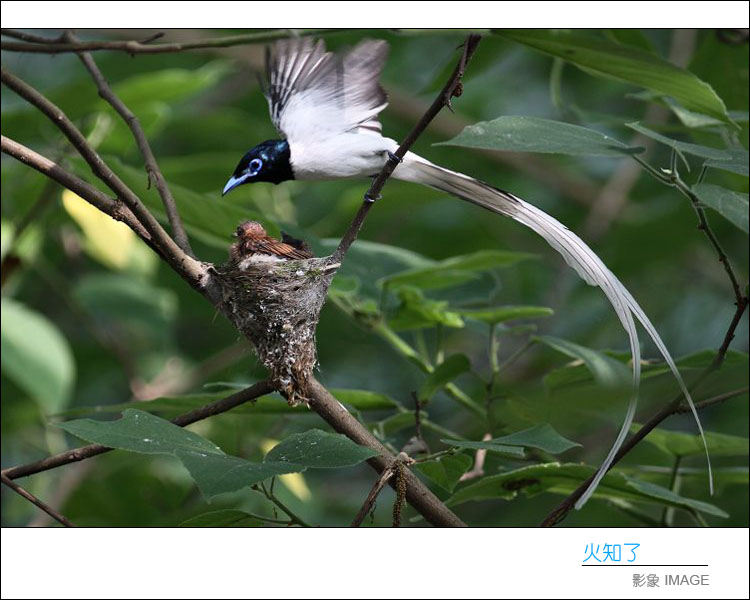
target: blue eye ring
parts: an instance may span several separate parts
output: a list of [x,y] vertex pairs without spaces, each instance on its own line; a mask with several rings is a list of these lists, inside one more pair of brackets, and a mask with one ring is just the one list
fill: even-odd
[[262,169],[263,161],[259,158],[255,158],[249,162],[248,171],[251,175],[255,175]]

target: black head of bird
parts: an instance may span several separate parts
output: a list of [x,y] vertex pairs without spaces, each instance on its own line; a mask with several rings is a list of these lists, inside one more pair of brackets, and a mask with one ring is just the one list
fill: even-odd
[[224,187],[222,195],[243,184],[257,182],[268,182],[277,184],[294,178],[291,169],[289,143],[285,140],[268,140],[259,144],[247,152],[239,162],[233,174]]

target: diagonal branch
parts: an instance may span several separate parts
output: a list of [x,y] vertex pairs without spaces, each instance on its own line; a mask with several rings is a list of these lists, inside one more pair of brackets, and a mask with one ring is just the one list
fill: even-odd
[[[128,125],[144,159],[145,167],[148,175],[149,185],[153,182],[156,186],[165,208],[175,242],[189,256],[194,257],[189,240],[175,203],[173,196],[159,167],[149,143],[138,119],[119,97],[115,94],[101,72],[91,54],[87,52],[80,52],[79,57],[91,75],[99,91],[99,95],[109,103]],[[78,41],[72,34],[66,33],[67,38],[72,42]]]
[[3,67],[1,73],[2,83],[37,108],[59,128],[89,165],[96,176],[100,179],[126,204],[148,232],[154,245],[159,249],[162,256],[176,271],[194,285],[204,275],[204,268],[197,261],[186,254],[166,232],[137,196],[111,169],[91,146],[83,135],[62,110],[34,88]]
[[137,235],[159,253],[151,241],[152,239],[150,234],[132,212],[119,200],[110,197],[88,183],[67,171],[58,164],[39,154],[25,146],[5,136],[0,136],[2,143],[2,152],[33,168],[83,198],[101,211],[118,221],[123,222],[135,231]]
[[394,154],[387,161],[365,195],[365,199],[355,216],[349,228],[339,244],[333,256],[337,263],[341,261],[351,245],[355,240],[374,201],[378,198],[387,180],[412,146],[434,118],[446,106],[450,107],[451,98],[461,94],[462,78],[466,67],[481,40],[481,36],[473,34],[467,37],[463,45],[463,53],[450,78],[436,99],[409,133]]
[[0,479],[2,483],[42,510],[66,527],[75,527],[68,519],[19,485],[13,481],[4,474],[0,474]]

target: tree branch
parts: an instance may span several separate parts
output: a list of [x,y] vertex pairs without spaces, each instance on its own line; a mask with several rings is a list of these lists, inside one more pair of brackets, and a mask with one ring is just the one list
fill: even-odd
[[[218,414],[223,413],[274,391],[272,384],[268,381],[262,381],[218,401],[198,408],[170,420],[173,424],[183,427]],[[12,480],[80,461],[104,453],[109,452],[112,448],[98,444],[91,444],[48,457],[39,461],[2,470],[2,476]]]
[[386,182],[395,169],[418,138],[444,106],[450,106],[451,97],[461,95],[461,80],[467,65],[481,40],[481,36],[473,34],[467,37],[464,43],[462,55],[450,78],[436,99],[406,137],[394,154],[390,156],[365,195],[365,199],[354,218],[333,256],[336,261],[340,262],[357,236],[370,209],[382,190]]
[[[382,444],[352,415],[341,404],[331,393],[315,379],[311,378],[305,391],[312,409],[317,413],[337,431],[344,434],[358,444],[371,448],[379,453],[379,456],[369,459],[368,463],[379,473],[383,473],[395,460],[393,454]],[[447,527],[462,527],[466,524],[448,508],[409,470],[405,470],[406,492],[406,500],[433,525]],[[390,482],[393,488],[395,483],[392,477]]]
[[2,67],[1,75],[2,83],[14,91],[44,114],[59,128],[89,165],[96,176],[100,179],[126,204],[148,232],[154,245],[158,247],[163,258],[182,276],[196,286],[205,274],[205,267],[181,250],[143,204],[136,194],[126,186],[101,158],[78,129],[70,120],[63,111],[34,88]]
[[39,508],[66,527],[75,527],[68,519],[58,512],[37,498],[32,494],[16,483],[14,482],[3,473],[0,476],[2,483]]
[[[99,91],[99,95],[109,103],[127,124],[143,156],[150,186],[154,182],[164,205],[176,244],[189,256],[194,257],[188,237],[176,206],[175,201],[159,167],[149,143],[138,119],[113,91],[96,64],[91,54],[87,52],[80,52],[79,57],[91,75]],[[68,32],[67,37],[73,42],[77,42],[76,38]]]
[[[654,429],[670,416],[686,412],[690,412],[690,408],[682,405],[684,396],[681,392],[668,404],[653,416],[629,439],[623,444],[610,465],[608,470],[610,470]],[[734,337],[736,329],[747,306],[747,297],[738,305],[723,341],[714,360],[698,377],[690,387],[693,392],[713,372],[719,369],[723,363],[730,343]],[[568,496],[552,511],[542,521],[541,526],[545,527],[554,526],[564,519],[594,479],[595,473]],[[739,390],[700,402],[696,404],[696,409],[701,409],[738,395],[743,390]]]
[[334,29],[302,29],[296,30],[282,29],[185,42],[151,44],[146,41],[117,41],[107,40],[85,41],[62,41],[58,39],[45,38],[3,28],[2,35],[24,40],[24,42],[15,42],[1,41],[0,49],[17,52],[52,54],[107,50],[125,52],[129,54],[154,54],[171,53],[204,48],[221,48],[252,43],[265,42],[292,36],[318,35],[338,31]]

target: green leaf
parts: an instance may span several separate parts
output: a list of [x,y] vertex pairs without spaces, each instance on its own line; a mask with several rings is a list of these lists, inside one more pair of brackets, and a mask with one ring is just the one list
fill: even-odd
[[[668,430],[660,428],[655,428],[643,440],[655,446],[664,452],[673,456],[683,456],[703,455],[705,451],[700,435],[694,435],[682,432]],[[747,456],[749,452],[748,438],[714,432],[706,431],[705,436],[707,447],[711,456]],[[643,426],[634,423],[631,427],[631,431],[636,432]]]
[[462,453],[456,453],[458,454],[444,455],[433,460],[415,464],[414,468],[443,489],[449,492],[453,491],[460,478],[471,466],[473,461],[471,457]]
[[284,462],[316,468],[336,468],[355,465],[363,461],[378,455],[376,451],[357,444],[342,434],[335,434],[316,429],[312,429],[306,432],[290,435],[269,451],[265,458],[265,462],[272,461]]
[[471,367],[469,359],[463,354],[455,354],[446,358],[441,364],[437,365],[434,371],[430,373],[420,388],[418,395],[419,401],[427,401],[440,389],[448,383],[460,375],[468,371]]
[[294,463],[265,461],[261,463],[254,463],[238,457],[191,450],[177,450],[175,454],[189,471],[205,498],[209,500],[220,494],[232,492],[257,484],[271,477],[279,475],[304,471],[306,467]]
[[540,449],[551,454],[558,454],[566,451],[574,447],[581,447],[582,445],[567,439],[559,434],[551,425],[546,423],[536,425],[530,428],[504,436],[492,439],[492,443],[520,446]]
[[4,374],[12,380],[35,400],[44,412],[49,413],[59,412],[67,404],[72,390],[75,377],[75,364],[72,352],[66,339],[54,324],[41,314],[10,298],[3,297],[0,303],[0,311],[2,322],[0,333],[0,363]]
[[688,71],[660,58],[652,53],[582,34],[576,31],[562,30],[499,30],[495,33],[550,55],[559,57],[590,73],[625,82],[671,96],[687,109],[715,117],[726,123],[730,122],[724,103],[711,86]]
[[704,163],[706,166],[729,171],[747,177],[749,173],[749,166],[750,160],[747,150],[741,149],[731,149],[726,151],[730,156],[729,160],[719,160],[709,159]]
[[700,183],[693,186],[692,189],[701,202],[714,210],[746,233],[749,232],[749,226],[748,195],[732,191],[717,185],[704,183]]
[[564,339],[547,336],[535,336],[531,339],[537,342],[541,342],[554,349],[573,358],[581,360],[601,384],[610,387],[621,387],[627,384],[630,376],[629,369],[622,363],[600,352],[579,345]]
[[466,127],[454,139],[436,144],[505,151],[547,153],[572,155],[621,156],[643,152],[643,147],[630,147],[611,137],[594,130],[563,122],[533,117],[517,116],[504,116],[491,121],[480,122]]
[[525,253],[496,250],[483,250],[474,253],[452,257],[428,266],[424,266],[413,268],[399,272],[381,279],[377,282],[384,287],[393,288],[403,286],[413,286],[425,289],[436,289],[459,284],[474,278],[473,271],[484,271],[502,267],[507,267],[536,256]]
[[[593,475],[596,470],[593,466],[577,464],[544,463],[521,468],[482,479],[458,490],[445,504],[453,506],[472,500],[493,499],[512,499],[521,491],[529,496],[544,492],[567,495],[571,493],[584,481]],[[718,517],[727,518],[727,514],[716,506],[696,500],[683,497],[663,487],[627,476],[620,472],[609,472],[601,481],[594,494],[594,498],[620,499],[698,511]]]
[[687,154],[720,161],[727,161],[731,159],[731,155],[726,151],[701,145],[679,141],[660,134],[643,126],[638,122],[626,123],[626,126],[646,136],[670,147],[674,149],[686,164],[688,163],[683,154]]
[[238,510],[231,510],[227,509],[203,513],[186,520],[179,524],[178,527],[215,527],[232,528],[263,527],[263,522],[249,514]]
[[123,412],[122,418],[114,421],[97,421],[90,419],[83,419],[56,424],[56,426],[84,440],[113,448],[147,454],[174,454],[179,450],[224,455],[220,448],[210,441],[195,433],[146,412],[134,409],[128,409]]
[[511,320],[529,318],[535,318],[553,315],[555,313],[551,308],[538,306],[500,306],[498,307],[492,307],[476,309],[464,309],[460,308],[454,309],[462,316],[491,324],[495,324]]

